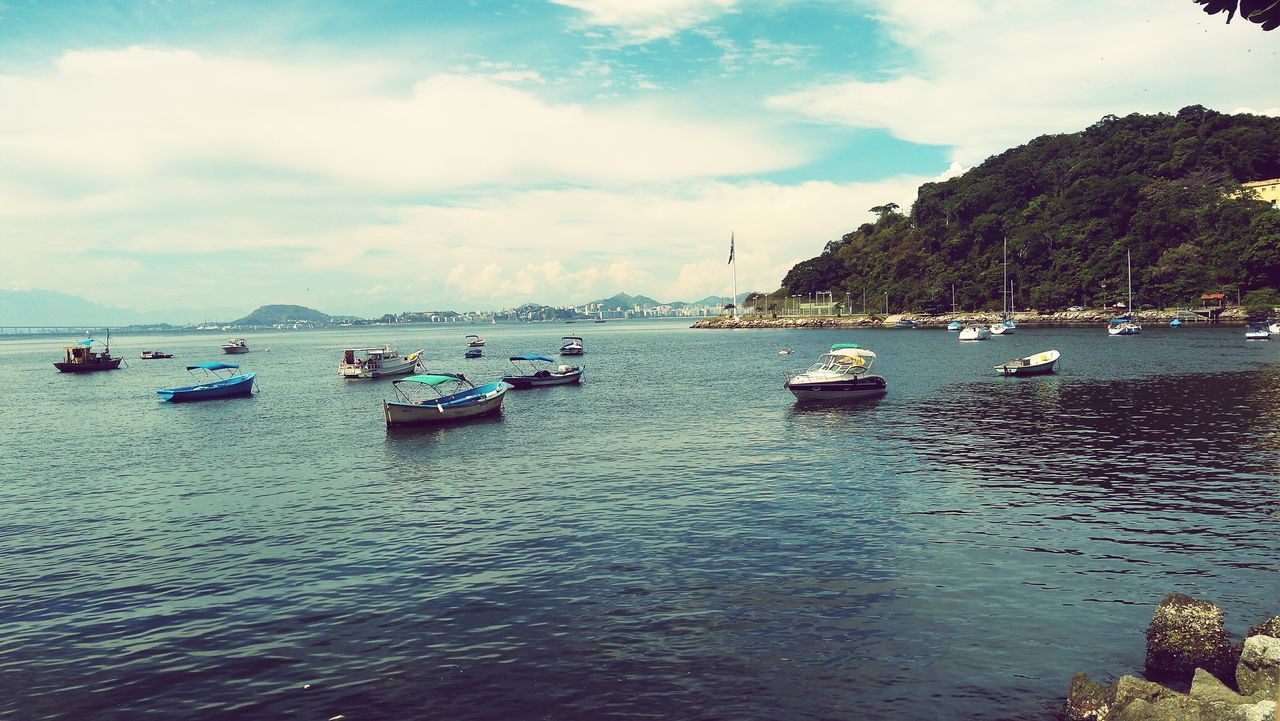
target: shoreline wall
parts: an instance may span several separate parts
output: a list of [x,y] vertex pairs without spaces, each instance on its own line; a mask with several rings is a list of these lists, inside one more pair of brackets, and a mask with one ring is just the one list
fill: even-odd
[[[998,321],[999,312],[961,312],[934,315],[918,314],[828,316],[774,317],[755,315],[734,318],[727,316],[703,318],[692,324],[691,328],[716,329],[762,328],[887,328],[904,319],[913,320],[920,328],[944,328],[951,322],[986,325]],[[1011,314],[1018,325],[1034,326],[1105,325],[1117,314],[1103,311],[1064,312],[1048,314],[1025,312]],[[1157,325],[1166,325],[1177,316],[1178,311],[1141,311],[1134,314],[1136,322]],[[1222,312],[1216,324],[1240,324],[1246,320],[1245,308],[1229,308]],[[1212,325],[1207,321],[1188,321],[1187,325]]]

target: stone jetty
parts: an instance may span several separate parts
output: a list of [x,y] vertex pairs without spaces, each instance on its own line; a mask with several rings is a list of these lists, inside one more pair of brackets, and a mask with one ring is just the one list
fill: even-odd
[[1059,717],[1064,721],[1276,721],[1280,683],[1280,616],[1273,617],[1249,629],[1243,642],[1233,645],[1223,623],[1223,612],[1212,603],[1181,594],[1170,594],[1161,601],[1147,630],[1145,679],[1128,674],[1106,687],[1081,672],[1070,680],[1067,701]]
[[[734,318],[727,316],[710,317],[698,320],[690,327],[710,329],[767,328],[889,328],[899,321],[910,319],[921,328],[944,328],[952,322],[986,325],[999,320],[998,312],[962,312],[932,315],[918,314],[872,315],[777,317],[758,315],[747,315]],[[1087,310],[1075,312],[1066,311],[1055,313],[1020,312],[1012,314],[1016,323],[1027,326],[1084,325],[1106,325],[1117,313],[1104,311]],[[1166,325],[1177,316],[1177,311],[1150,311],[1136,313],[1136,322]],[[1220,315],[1219,323],[1242,323],[1245,319],[1245,310],[1241,308],[1229,308]]]

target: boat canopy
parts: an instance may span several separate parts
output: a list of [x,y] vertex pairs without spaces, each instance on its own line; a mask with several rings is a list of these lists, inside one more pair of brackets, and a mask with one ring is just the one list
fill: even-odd
[[465,338],[472,338],[479,339],[479,336],[475,334],[470,334],[465,336]]
[[536,355],[524,355],[520,356],[513,356],[508,359],[511,361],[541,361],[551,363],[556,363],[555,359],[544,356]]
[[867,350],[854,347],[850,347],[834,349],[828,354],[836,357],[861,358],[866,358],[874,360],[876,356],[874,352]]
[[561,340],[571,340],[582,341],[582,337],[572,336],[565,336],[561,338],[563,339]]
[[842,350],[843,349],[858,349],[861,347],[857,344],[851,343],[836,343],[831,345],[830,351]]
[[236,364],[232,364],[219,362],[201,362],[186,366],[188,370],[201,369],[210,370],[237,369],[240,367]]
[[91,347],[95,340],[92,338],[80,341],[75,345],[86,347]]
[[467,380],[460,375],[452,374],[422,374],[409,376],[398,380],[393,383],[397,384],[407,382],[421,383],[433,387],[446,383],[463,381]]

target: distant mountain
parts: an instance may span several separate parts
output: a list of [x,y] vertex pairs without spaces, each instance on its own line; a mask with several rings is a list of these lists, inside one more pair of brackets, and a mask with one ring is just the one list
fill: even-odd
[[638,305],[642,307],[647,306],[652,307],[662,305],[660,302],[648,297],[641,295],[632,296],[625,293],[620,293],[609,298],[593,301],[589,304],[601,304],[607,309],[611,309],[620,307],[626,310]]
[[319,311],[302,306],[294,305],[266,305],[258,308],[245,317],[232,322],[233,325],[248,326],[267,326],[279,323],[291,323],[301,321],[312,323],[325,324],[331,322],[332,317]]
[[55,291],[38,290],[0,290],[0,325],[35,326],[41,325],[56,326],[71,326],[83,324],[99,324],[105,326],[121,326],[150,321],[136,310],[101,305],[81,297]]

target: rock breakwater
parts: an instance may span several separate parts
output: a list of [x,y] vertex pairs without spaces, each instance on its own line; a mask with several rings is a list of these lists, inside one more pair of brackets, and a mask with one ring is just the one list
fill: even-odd
[[[777,317],[750,315],[733,318],[726,315],[699,319],[690,327],[710,329],[764,328],[887,328],[902,320],[912,320],[920,328],[943,328],[952,323],[987,325],[999,320],[999,312],[983,313],[951,313],[934,315],[914,314],[900,314],[885,316],[870,315]],[[1012,315],[1018,325],[1105,325],[1116,314],[1102,311],[1065,311],[1057,313],[1020,312]],[[1176,311],[1143,311],[1135,315],[1137,322],[1165,326],[1178,315]],[[1233,308],[1222,312],[1219,323],[1239,323],[1245,321],[1244,309]]]

